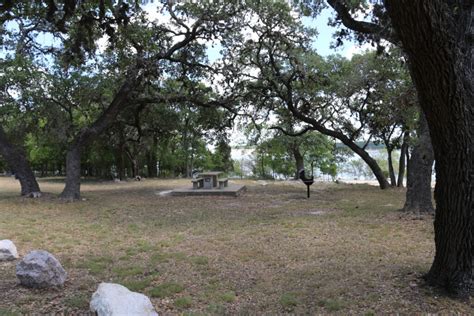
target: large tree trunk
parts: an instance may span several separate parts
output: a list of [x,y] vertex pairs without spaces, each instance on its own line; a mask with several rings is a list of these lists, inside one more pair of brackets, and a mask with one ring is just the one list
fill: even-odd
[[148,176],[149,178],[153,178],[157,177],[157,148],[158,144],[157,139],[156,137],[153,137],[153,143],[151,148],[148,153],[147,158],[147,166]]
[[133,171],[132,169],[133,175],[134,178],[139,177],[140,173],[139,163],[138,159],[135,158],[131,160]]
[[138,156],[139,154],[137,149],[133,147],[133,151],[127,148],[126,150],[127,156],[129,159],[131,166],[132,173],[132,177],[135,178],[138,176],[139,176],[139,163]]
[[468,0],[461,1],[421,0],[385,0],[390,17],[408,55],[412,77],[417,89],[421,106],[428,122],[436,161],[436,186],[435,190],[436,214],[434,223],[436,252],[433,264],[427,276],[428,282],[442,287],[460,296],[466,297],[474,291],[474,161],[473,157],[474,151],[473,64],[474,53],[473,44],[474,3]]
[[66,158],[66,181],[64,190],[61,194],[61,198],[69,201],[80,200],[80,189],[81,167],[81,146],[79,145],[69,147]]
[[[294,155],[296,165],[295,180],[298,180],[299,178],[299,171],[302,169],[304,169],[304,159],[297,145],[294,145],[292,149],[293,157]],[[307,175],[309,174],[307,173],[306,173]]]
[[406,198],[405,204],[403,209],[404,211],[418,214],[423,213],[433,213],[434,211],[432,200],[431,182],[432,174],[432,168],[434,160],[434,155],[427,123],[423,113],[421,113],[420,121],[418,131],[418,139],[417,143],[414,147],[411,157],[409,161]]
[[155,153],[151,151],[147,153],[147,173],[149,178],[153,178],[157,177],[157,167],[156,169],[157,164],[156,153]]
[[2,127],[0,127],[0,154],[6,162],[9,168],[14,172],[16,176],[19,180],[21,185],[21,195],[29,197],[41,197],[40,189],[33,172],[31,169],[25,153],[22,149],[16,147],[10,143]]

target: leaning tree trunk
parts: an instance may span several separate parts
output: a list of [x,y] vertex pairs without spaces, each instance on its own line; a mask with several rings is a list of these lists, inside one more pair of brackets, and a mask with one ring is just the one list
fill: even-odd
[[361,158],[369,167],[373,173],[377,180],[381,189],[386,189],[390,187],[390,185],[387,180],[376,160],[371,157],[369,153],[365,149],[365,147],[361,147],[357,145],[353,138],[348,137],[340,131],[332,130],[327,128],[323,125],[317,120],[313,118],[307,116],[297,110],[291,102],[287,103],[288,108],[292,113],[294,117],[302,121],[307,123],[312,126],[312,129],[317,131],[325,135],[335,138],[339,140]]
[[423,113],[421,113],[418,134],[418,141],[414,148],[408,164],[407,188],[405,205],[404,206],[403,211],[417,214],[424,213],[433,213],[434,211],[432,200],[431,182],[433,162],[434,162],[434,155],[427,123]]
[[342,138],[343,137],[339,138],[342,142],[356,153],[369,167],[373,173],[377,180],[381,189],[386,189],[390,187],[390,185],[387,180],[382,170],[376,160],[371,157],[367,151],[360,147],[355,143],[351,141],[346,137]]
[[431,284],[438,285],[459,296],[468,297],[474,290],[474,123],[473,89],[474,29],[474,4],[469,0],[446,1],[436,0],[385,0],[391,20],[408,56],[412,78],[416,86],[422,108],[426,116],[432,140],[436,163],[436,186],[435,190],[436,210],[434,227],[436,251],[434,261],[426,279]]
[[0,126],[0,154],[4,159],[7,163],[8,167],[12,169],[19,180],[21,185],[21,195],[29,197],[41,197],[40,189],[33,172],[31,169],[25,153],[22,149],[16,147],[8,141],[6,134]]

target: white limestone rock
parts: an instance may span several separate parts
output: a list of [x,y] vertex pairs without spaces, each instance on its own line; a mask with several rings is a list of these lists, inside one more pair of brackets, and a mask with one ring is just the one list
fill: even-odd
[[121,285],[112,283],[101,283],[96,291],[92,296],[90,307],[91,311],[96,313],[99,316],[121,316],[126,315],[145,316],[158,316],[149,298],[142,294],[130,291],[125,287]]
[[10,240],[0,240],[0,261],[5,261],[14,260],[18,258],[18,253],[16,247],[12,241]]
[[62,286],[66,280],[67,274],[57,259],[53,255],[46,251],[42,250],[34,250],[27,254],[16,266],[16,275],[22,285],[32,288],[45,288]]

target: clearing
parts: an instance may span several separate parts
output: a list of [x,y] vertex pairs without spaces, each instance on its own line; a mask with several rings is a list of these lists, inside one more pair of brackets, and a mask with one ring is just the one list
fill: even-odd
[[[11,178],[0,178],[0,238],[14,241],[21,256],[34,249],[43,249],[55,254],[69,274],[64,289],[48,290],[33,290],[20,287],[15,276],[15,262],[0,263],[0,314],[31,313],[87,313],[90,297],[101,281],[116,282],[149,296],[159,314],[220,314],[291,313],[304,314],[327,313],[345,314],[406,313],[474,313],[472,303],[453,300],[423,285],[422,275],[429,269],[434,253],[432,216],[417,218],[400,213],[405,191],[396,189],[383,191],[369,185],[328,184],[314,183],[310,200],[305,198],[305,185],[295,182],[270,182],[266,185],[256,181],[236,181],[247,186],[247,192],[240,197],[177,197],[159,193],[190,184],[189,180],[148,180],[140,182],[85,182],[82,187],[84,201],[76,203],[63,203],[50,194],[38,200],[24,199],[18,196],[19,184]],[[56,194],[64,187],[58,179],[44,179],[39,181],[43,191]]]

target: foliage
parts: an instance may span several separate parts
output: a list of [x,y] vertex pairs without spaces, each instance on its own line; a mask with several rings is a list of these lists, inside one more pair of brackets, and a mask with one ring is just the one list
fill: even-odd
[[[262,142],[257,146],[256,153],[257,158],[256,165],[256,173],[262,177],[270,175],[274,178],[278,175],[283,176],[286,178],[294,176],[298,168],[294,152],[297,151],[303,158],[304,166],[307,170],[311,170],[310,166],[324,174],[329,174],[335,178],[337,172],[336,159],[334,149],[334,145],[327,136],[314,132],[310,132],[298,137],[290,136],[278,132],[270,138]],[[309,171],[310,174],[315,171]]]
[[[221,142],[218,147],[221,151],[214,156],[207,150],[205,142],[217,135],[224,135],[231,116],[217,106],[205,104],[197,108],[187,98],[206,102],[215,97],[210,89],[200,82],[208,75],[203,71],[206,67],[205,45],[201,41],[221,38],[232,29],[235,13],[243,8],[225,3],[213,7],[189,3],[178,4],[162,3],[157,8],[172,18],[168,22],[158,21],[150,22],[138,1],[134,4],[94,1],[79,5],[67,2],[59,4],[52,1],[43,5],[21,1],[0,6],[3,46],[6,53],[1,57],[5,72],[0,79],[3,94],[0,121],[15,143],[26,146],[31,163],[44,174],[62,172],[66,152],[73,146],[81,146],[82,174],[109,177],[130,167],[129,175],[139,175],[145,169],[153,177],[159,148],[165,148],[171,139],[183,144],[176,152],[160,154],[178,160],[170,169],[171,173],[189,175],[193,167],[191,161],[197,160],[197,168],[221,167],[230,170],[229,153]],[[99,121],[110,113],[122,111],[112,125],[110,119]],[[92,143],[83,136],[96,130],[98,134]],[[125,94],[121,93],[128,86],[133,87]]]

